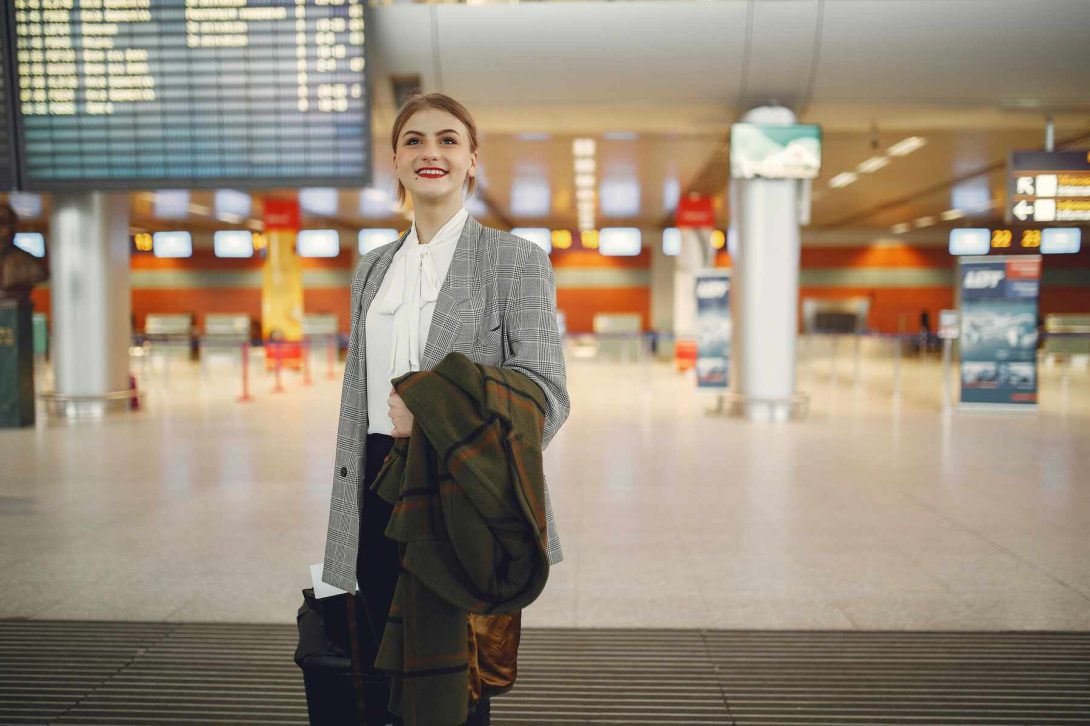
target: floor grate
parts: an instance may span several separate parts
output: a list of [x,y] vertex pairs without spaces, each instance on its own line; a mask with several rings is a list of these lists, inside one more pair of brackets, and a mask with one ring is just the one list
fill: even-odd
[[[1029,632],[1025,633],[526,629],[520,650],[519,685],[493,704],[493,723],[500,726],[691,724],[792,725],[964,724],[973,726],[1054,724],[1090,726],[1090,633]],[[171,726],[191,724],[307,724],[301,674],[292,660],[297,631],[289,625],[0,620],[0,724],[141,724]]]

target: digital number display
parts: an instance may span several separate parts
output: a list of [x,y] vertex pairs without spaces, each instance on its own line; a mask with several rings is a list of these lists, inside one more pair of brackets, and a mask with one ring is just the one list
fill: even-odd
[[363,186],[370,182],[371,167],[368,77],[365,56],[365,0],[5,0],[15,40],[14,69],[22,187],[30,190],[127,189],[225,186],[255,188],[308,185]]

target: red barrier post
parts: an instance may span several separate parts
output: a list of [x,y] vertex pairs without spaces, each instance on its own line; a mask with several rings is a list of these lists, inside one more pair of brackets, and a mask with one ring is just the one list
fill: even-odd
[[275,393],[281,393],[285,390],[282,384],[282,379],[283,349],[280,342],[275,342],[270,340],[266,342],[266,346],[275,356],[274,362],[275,384],[273,391]]
[[303,384],[304,386],[308,386],[312,385],[312,381],[310,371],[310,339],[308,335],[302,339],[302,354]]
[[249,374],[250,342],[244,341],[241,346],[242,364],[242,393],[237,400],[239,402],[249,402],[253,400],[249,391]]

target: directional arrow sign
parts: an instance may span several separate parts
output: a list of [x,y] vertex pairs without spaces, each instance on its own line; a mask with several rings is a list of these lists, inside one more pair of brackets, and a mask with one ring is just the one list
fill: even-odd
[[1027,177],[1018,177],[1016,184],[1016,194],[1023,195],[1034,195],[1034,179],[1031,175]]
[[1033,214],[1034,209],[1033,204],[1021,199],[1014,207],[1013,210],[1014,215],[1021,221],[1024,221]]

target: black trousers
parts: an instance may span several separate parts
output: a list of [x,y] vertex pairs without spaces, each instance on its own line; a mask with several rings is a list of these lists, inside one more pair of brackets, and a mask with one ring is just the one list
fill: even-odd
[[[398,578],[400,563],[398,544],[384,535],[393,507],[372,492],[370,488],[393,445],[393,438],[382,434],[368,434],[367,439],[367,455],[364,478],[365,495],[361,514],[359,542],[356,568],[360,594],[368,620],[367,627],[360,627],[360,652],[364,665],[366,688],[364,696],[367,709],[367,726],[384,726],[398,721],[386,708],[389,698],[389,678],[374,666]],[[474,713],[470,715],[464,726],[490,726],[490,702],[483,699]]]

